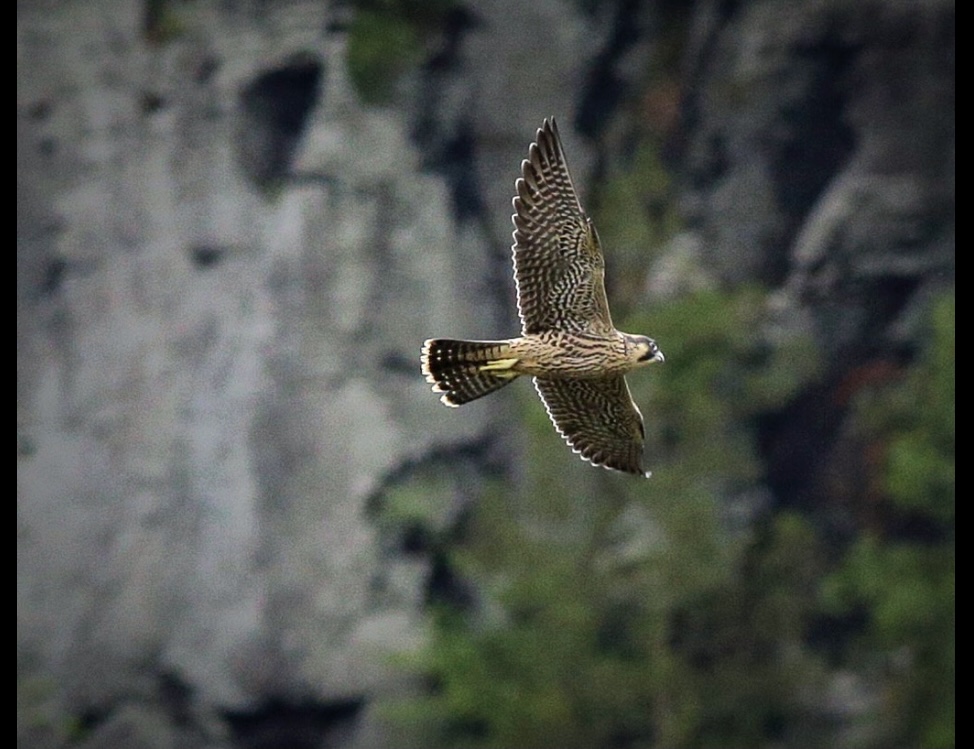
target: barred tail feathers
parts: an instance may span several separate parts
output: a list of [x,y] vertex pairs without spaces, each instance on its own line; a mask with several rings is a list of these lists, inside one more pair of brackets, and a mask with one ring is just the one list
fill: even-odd
[[442,393],[441,400],[447,406],[458,406],[486,395],[513,381],[518,375],[509,368],[516,361],[511,358],[509,343],[502,341],[472,341],[445,339],[430,339],[424,343],[421,356],[422,371],[428,382],[432,383],[434,392]]

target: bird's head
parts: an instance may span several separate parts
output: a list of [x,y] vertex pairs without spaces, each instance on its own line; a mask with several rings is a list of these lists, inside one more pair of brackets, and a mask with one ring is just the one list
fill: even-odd
[[663,363],[665,359],[656,342],[649,337],[637,335],[626,335],[627,346],[629,354],[637,366],[657,362]]

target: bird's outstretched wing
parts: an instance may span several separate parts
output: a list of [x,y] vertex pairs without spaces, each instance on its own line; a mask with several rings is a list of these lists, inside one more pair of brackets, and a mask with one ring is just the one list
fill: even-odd
[[632,398],[624,376],[619,375],[596,379],[534,379],[535,386],[557,431],[580,456],[594,465],[645,476],[650,474],[642,469],[642,457],[645,438],[642,415]]
[[522,162],[522,175],[516,182],[517,195],[513,200],[514,243],[513,248],[514,276],[517,288],[518,308],[524,335],[552,329],[608,335],[614,332],[604,286],[604,258],[594,226],[581,207],[568,169],[554,118],[545,120],[529,150],[528,158]]

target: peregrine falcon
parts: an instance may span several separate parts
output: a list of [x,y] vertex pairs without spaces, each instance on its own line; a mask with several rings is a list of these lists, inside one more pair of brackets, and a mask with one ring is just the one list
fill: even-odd
[[484,341],[429,339],[422,345],[421,370],[445,405],[453,407],[472,401],[502,387],[521,375],[530,375],[556,429],[576,453],[594,465],[648,477],[641,464],[645,436],[642,416],[631,396],[625,377],[628,371],[653,362],[663,362],[665,358],[653,338],[619,332],[612,323],[604,285],[604,257],[596,229],[581,207],[570,175],[554,118],[545,119],[522,164],[513,202],[513,264],[522,336],[506,340]]

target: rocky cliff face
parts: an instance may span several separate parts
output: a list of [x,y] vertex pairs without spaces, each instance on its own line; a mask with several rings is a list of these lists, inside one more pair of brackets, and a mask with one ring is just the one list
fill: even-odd
[[[376,697],[405,688],[382,654],[416,641],[431,576],[430,560],[375,524],[374,507],[391,488],[431,474],[440,482],[438,522],[449,528],[485,477],[518,478],[518,440],[504,399],[447,413],[418,374],[418,347],[427,335],[506,336],[516,330],[509,268],[510,201],[517,164],[542,116],[559,115],[577,180],[586,188],[596,158],[615,158],[646,112],[646,65],[677,15],[683,38],[671,149],[687,228],[669,252],[687,252],[698,271],[727,284],[756,280],[777,289],[782,325],[804,325],[829,352],[827,384],[766,427],[774,488],[786,502],[815,492],[814,464],[795,457],[820,405],[859,365],[907,354],[916,343],[915,308],[932,289],[953,280],[954,17],[952,3],[699,3],[692,12],[664,4],[618,2],[587,11],[583,3],[490,1],[462,7],[427,41],[425,62],[407,70],[386,105],[362,105],[346,69],[350,8],[323,3],[24,3],[18,9],[18,732],[25,746],[59,746],[72,725],[82,728],[83,746],[392,746],[371,711]],[[828,461],[842,424],[828,423],[815,459]]]
[[822,350],[824,384],[805,393],[779,418],[770,419],[763,434],[771,482],[780,501],[801,504],[833,493],[824,485],[842,463],[844,407],[856,382],[890,373],[914,353],[923,336],[918,324],[932,294],[953,284],[954,228],[954,18],[948,3],[928,3],[908,8],[894,4],[819,2],[792,6],[750,2],[731,13],[714,4],[696,16],[686,61],[688,93],[682,110],[686,125],[680,160],[686,181],[682,194],[689,230],[683,241],[698,250],[707,271],[733,283],[755,280],[776,290],[771,298],[784,328],[807,330]]

